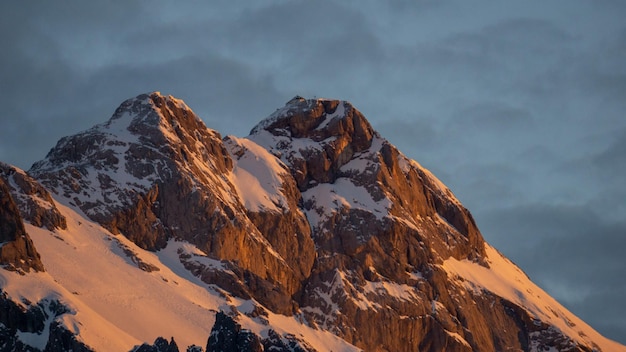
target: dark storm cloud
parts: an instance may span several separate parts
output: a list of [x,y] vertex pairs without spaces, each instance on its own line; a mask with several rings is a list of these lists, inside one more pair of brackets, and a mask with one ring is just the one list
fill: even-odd
[[383,138],[393,140],[395,145],[401,150],[418,149],[427,149],[432,147],[437,138],[437,132],[427,118],[419,119],[409,122],[401,117],[392,118],[391,116],[387,116],[386,119],[373,126],[380,133]]
[[[125,99],[136,95],[140,92],[147,92],[167,88],[163,93],[186,97],[186,102],[198,112],[204,112],[203,117],[208,126],[229,133],[245,133],[262,117],[271,112],[278,102],[274,97],[277,93],[269,77],[257,77],[245,65],[218,57],[206,55],[202,58],[194,57],[185,57],[171,61],[150,65],[113,65],[100,68],[87,75],[68,70],[62,79],[56,80],[47,78],[41,84],[36,82],[43,77],[33,77],[31,83],[42,91],[29,92],[27,96],[32,98],[21,101],[12,115],[14,119],[22,121],[26,119],[33,122],[27,130],[23,124],[9,124],[9,129],[4,130],[5,137],[19,140],[27,135],[33,136],[41,144],[27,145],[33,149],[33,154],[41,150],[42,144],[51,147],[57,139],[66,134],[76,132],[108,119],[117,105]],[[29,155],[30,159],[44,157],[40,155]],[[24,158],[24,150],[19,150],[20,158]],[[238,104],[236,100],[244,100],[246,104]],[[67,105],[57,103],[60,101],[71,102]],[[73,126],[74,131],[68,131],[67,126]],[[60,91],[55,89],[55,85],[62,87]]]
[[315,95],[353,100],[366,87],[372,86],[372,81],[385,59],[385,51],[380,39],[372,32],[371,23],[357,8],[345,6],[339,3],[297,1],[276,4],[257,11],[244,12],[231,26],[226,34],[227,42],[222,41],[231,51],[245,57],[251,53],[255,54],[249,58],[257,65],[271,71],[276,81],[283,89],[305,95]]
[[[91,6],[84,3],[70,4],[53,4],[49,2],[33,3],[13,3],[3,2],[0,9],[2,14],[0,44],[3,49],[0,64],[3,69],[0,72],[0,103],[3,107],[2,117],[3,127],[0,131],[0,137],[3,141],[0,151],[0,159],[27,168],[31,162],[44,156],[45,152],[63,133],[67,133],[67,126],[80,125],[81,116],[76,115],[74,109],[81,106],[80,87],[85,78],[84,74],[61,44],[64,35],[74,32],[73,37],[79,39],[81,31],[75,29],[93,26],[100,26],[120,23],[127,13],[110,6],[100,5]],[[124,9],[133,8],[130,1]],[[84,103],[94,105],[93,100]]]
[[[529,110],[499,102],[478,102],[464,107],[452,113],[446,124],[445,131],[446,137],[455,137],[465,143],[469,149],[464,149],[471,153],[484,153],[483,157],[491,156],[502,158],[501,153],[506,153],[509,157],[520,145],[524,145],[527,140],[524,135],[536,129],[535,119]],[[498,150],[484,150],[484,148],[492,149],[494,140],[499,141]]]
[[[48,149],[62,136],[82,130],[108,119],[117,105],[127,98],[146,92],[158,90],[184,98],[188,104],[202,116],[209,126],[227,133],[245,134],[259,120],[285,99],[279,99],[271,77],[257,72],[245,63],[222,57],[214,51],[188,54],[180,45],[183,28],[179,28],[176,34],[168,24],[160,30],[157,24],[140,22],[137,17],[146,12],[129,2],[114,12],[109,6],[102,8],[86,6],[53,6],[31,13],[20,7],[5,10],[12,13],[14,23],[1,21],[12,37],[2,36],[3,46],[12,55],[2,55],[0,65],[13,68],[2,70],[3,127],[0,131],[0,138],[4,141],[0,150],[0,159],[27,169],[32,162],[43,157]],[[112,53],[104,53],[105,58],[92,58],[103,48],[89,41],[107,37],[105,47]],[[64,37],[75,39],[76,43],[62,42]],[[140,41],[138,34],[149,44],[139,46]],[[103,20],[102,14],[109,16],[111,24]],[[85,33],[71,29],[85,27]],[[75,51],[79,56],[68,55],[67,51]],[[16,23],[23,21],[28,24],[22,27]],[[118,25],[127,31],[115,30]],[[247,104],[237,103],[242,98]],[[163,33],[173,33],[169,37]]]
[[[278,103],[274,97],[278,95],[270,77],[257,75],[246,65],[214,55],[205,55],[201,57],[184,57],[171,61],[150,65],[111,67],[97,72],[90,79],[88,84],[92,89],[94,96],[105,94],[124,82],[124,91],[127,97],[133,96],[136,92],[145,92],[167,88],[162,93],[179,97],[184,96],[187,104],[198,113],[208,126],[226,133],[245,133],[263,116],[270,113],[272,108]],[[112,105],[116,105],[124,99],[120,97]]]

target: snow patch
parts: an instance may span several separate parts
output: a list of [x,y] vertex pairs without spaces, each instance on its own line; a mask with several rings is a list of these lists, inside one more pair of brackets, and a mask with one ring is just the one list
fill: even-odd
[[321,226],[325,221],[344,208],[349,209],[357,209],[372,213],[378,220],[382,220],[389,213],[392,203],[388,198],[384,198],[376,202],[364,186],[356,186],[349,178],[338,178],[334,183],[330,184],[326,183],[315,186],[302,193],[305,204],[310,201],[312,208],[305,211],[307,217],[312,226],[317,227]]
[[402,301],[411,301],[420,300],[419,296],[415,292],[415,288],[405,284],[400,284],[393,282],[384,280],[379,282],[366,281],[366,284],[364,286],[364,291],[367,293],[372,293],[376,295],[386,296],[390,296]]
[[288,207],[288,202],[282,191],[283,177],[290,177],[289,173],[286,168],[277,158],[262,147],[248,139],[229,136],[225,144],[234,162],[234,166],[230,178],[242,202],[248,210],[252,212],[271,211],[280,213]]

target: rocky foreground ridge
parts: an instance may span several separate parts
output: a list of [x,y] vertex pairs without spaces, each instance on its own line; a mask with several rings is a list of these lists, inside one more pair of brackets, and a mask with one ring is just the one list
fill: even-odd
[[[25,272],[45,270],[31,240],[20,232],[21,218],[34,228],[42,228],[69,243],[72,231],[61,208],[77,210],[84,220],[100,226],[117,254],[148,277],[160,276],[170,286],[169,269],[205,288],[224,302],[206,311],[215,324],[206,328],[206,350],[295,351],[321,350],[318,332],[329,332],[343,340],[334,345],[371,351],[540,351],[552,349],[562,351],[626,350],[623,346],[606,340],[531,283],[523,273],[485,243],[471,215],[442,183],[416,162],[409,159],[375,131],[363,115],[347,101],[295,98],[256,125],[246,138],[224,137],[209,128],[180,100],[155,92],[124,101],[108,121],[81,133],[61,139],[42,161],[35,163],[27,173],[7,165],[0,165],[0,190],[3,194],[2,216],[12,216],[16,231],[3,229],[4,246],[23,238],[11,255],[0,256],[5,267]],[[134,348],[138,351],[162,351],[179,350],[175,342],[162,339]],[[75,326],[65,330],[79,337],[66,340],[88,348],[89,342]],[[275,325],[290,316],[294,328]],[[5,328],[19,342],[19,327]],[[169,252],[175,253],[173,262],[164,259]],[[16,300],[4,292],[4,301]],[[23,312],[30,306],[20,302]],[[15,214],[18,205],[22,218]],[[188,350],[202,350],[191,345]],[[175,332],[162,334],[177,337]]]

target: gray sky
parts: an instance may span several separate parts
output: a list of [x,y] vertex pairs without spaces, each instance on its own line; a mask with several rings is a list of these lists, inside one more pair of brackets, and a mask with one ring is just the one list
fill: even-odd
[[389,141],[436,174],[472,212],[485,238],[524,269],[535,282],[607,337],[626,343],[626,124],[626,1],[376,1],[349,1],[258,1],[254,2],[214,1],[167,2],[163,1],[37,1],[0,3],[0,159],[25,169],[44,156],[60,137],[73,134],[107,120],[122,100],[155,90],[181,98],[214,130],[243,137],[259,121],[295,95],[349,99]]

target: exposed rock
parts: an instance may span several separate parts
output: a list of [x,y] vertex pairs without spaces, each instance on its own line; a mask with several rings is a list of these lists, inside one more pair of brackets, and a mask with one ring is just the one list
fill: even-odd
[[51,231],[55,229],[66,229],[66,218],[60,213],[48,191],[44,187],[22,170],[16,167],[0,162],[0,176],[8,186],[24,220],[38,227],[44,227]]
[[206,352],[260,352],[264,350],[259,337],[250,331],[241,329],[241,326],[230,317],[219,311],[216,315],[216,320],[207,343]]
[[67,225],[65,218],[57,208],[49,193],[41,184],[31,177],[25,172],[16,167],[0,162],[0,178],[4,179],[17,205],[24,220],[38,227],[44,227],[51,231],[55,229],[66,229]]
[[113,244],[113,245],[122,250],[125,255],[141,270],[148,272],[159,271],[160,269],[156,265],[149,263],[145,261],[140,257],[139,257],[137,253],[114,237],[110,237],[109,239]]
[[71,351],[84,352],[93,351],[89,346],[77,340],[75,335],[59,322],[53,319],[67,313],[71,313],[70,309],[56,300],[44,299],[36,303],[26,301],[21,304],[13,301],[5,292],[1,290],[0,295],[0,351],[39,351],[38,349],[25,344],[29,341],[21,341],[18,337],[17,332],[41,334],[48,329],[48,338],[43,352],[54,352]]
[[[167,238],[174,236],[198,236],[208,229],[218,231],[219,225],[226,227],[233,215],[225,196],[229,186],[223,175],[233,165],[221,142],[221,137],[217,132],[210,130],[179,100],[153,93],[128,100],[121,105],[108,122],[76,135],[61,139],[44,160],[34,164],[30,172],[48,188],[65,197],[91,218],[101,223],[115,233],[122,233],[143,248],[155,250],[165,246]],[[203,198],[207,192],[218,197]],[[217,196],[212,191],[223,191]],[[198,187],[201,192],[194,194]]]
[[40,257],[24,228],[23,222],[16,205],[4,180],[0,177],[0,264],[4,269],[22,272],[28,272],[32,269],[35,271],[44,271],[44,267],[40,259]]
[[293,335],[284,336],[280,336],[277,332],[272,329],[268,330],[268,337],[262,340],[265,351],[286,352],[315,352],[316,350],[305,342],[305,341],[298,339]]
[[[496,311],[483,307],[476,309],[474,302],[482,299],[451,283],[446,274],[438,265],[450,257],[486,265],[483,239],[471,215],[444,185],[417,163],[406,158],[392,145],[378,135],[361,114],[348,103],[334,100],[309,100],[295,98],[254,128],[248,138],[263,146],[288,166],[302,193],[302,207],[309,221],[317,250],[317,258],[300,297],[297,301],[310,323],[331,331],[355,345],[370,351],[405,350],[438,351],[502,350],[509,347],[526,348],[528,341],[520,337],[527,327],[518,327],[524,311],[509,315],[502,305]],[[521,332],[500,336],[491,331],[495,321],[502,330]],[[431,303],[438,308],[435,315],[430,309]],[[404,293],[393,293],[391,287]]]
[[[49,336],[48,341],[43,352],[61,352],[65,351],[82,352],[91,352],[95,351],[82,342],[77,340],[75,335],[70,331],[63,327],[61,323],[55,321],[51,323],[49,330]],[[175,351],[167,351],[171,352]]]
[[[280,200],[276,200],[275,208],[271,209],[260,207],[247,207],[245,214],[252,223],[296,273],[297,277],[302,278],[309,275],[315,256],[314,242],[311,237],[311,230],[305,215],[299,207],[302,197],[293,178],[285,165],[276,160],[277,164],[284,169],[277,176],[276,184],[273,185],[282,196]],[[237,169],[248,168],[250,173],[258,173],[263,172],[270,173],[275,171],[267,168],[262,162],[273,156],[255,144],[256,150],[249,150],[246,145],[250,146],[250,141],[231,137],[226,137],[225,145],[235,163]],[[294,234],[291,237],[285,234]],[[258,177],[262,175],[252,175]]]
[[178,346],[172,337],[169,343],[164,337],[158,337],[155,341],[153,345],[150,345],[145,343],[131,350],[131,352],[179,352]]
[[12,331],[13,335],[17,331],[36,333],[42,332],[45,327],[46,314],[42,307],[38,305],[32,305],[26,306],[15,302],[9,298],[5,291],[0,291],[0,322],[8,331]]
[[291,352],[315,352],[316,350],[304,341],[290,334],[282,336],[272,329],[268,329],[268,337],[262,340],[259,336],[249,331],[241,329],[241,327],[233,318],[219,311],[216,315],[216,320],[207,344],[207,352],[211,351],[230,352],[258,352],[262,351]]
[[[279,142],[269,148],[291,167],[291,171],[301,191],[305,191],[312,185],[325,182],[332,183],[337,177],[337,172],[354,154],[369,148],[376,133],[368,122],[359,111],[353,108],[351,104],[334,100],[307,100],[297,96],[276,112],[252,129],[250,135],[259,135],[266,131],[274,136],[283,137],[275,140]],[[302,148],[295,150],[287,145],[294,139],[306,139],[316,142],[317,146],[310,148]]]

